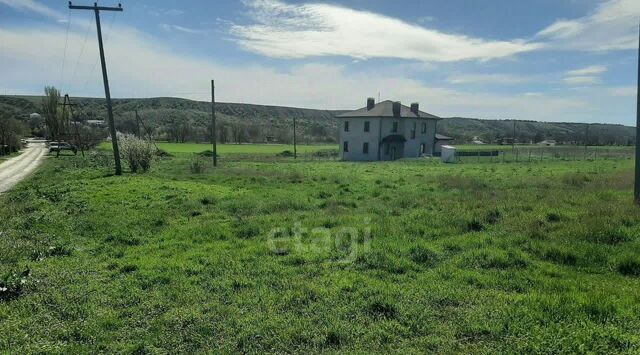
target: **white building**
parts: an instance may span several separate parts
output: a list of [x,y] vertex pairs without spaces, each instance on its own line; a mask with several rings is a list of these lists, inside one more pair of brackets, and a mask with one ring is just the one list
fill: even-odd
[[338,115],[339,123],[341,156],[343,160],[367,161],[384,160],[394,160],[407,157],[429,156],[433,154],[436,144],[436,125],[439,117],[420,111],[418,103],[414,103],[409,107],[403,105],[399,102],[385,101],[375,104],[374,98],[368,98],[366,107],[353,111]]

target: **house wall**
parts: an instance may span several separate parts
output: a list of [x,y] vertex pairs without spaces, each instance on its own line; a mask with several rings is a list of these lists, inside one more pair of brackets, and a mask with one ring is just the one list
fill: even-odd
[[[404,156],[410,158],[420,157],[420,156],[433,154],[433,149],[435,136],[436,122],[435,120],[425,119],[405,119],[405,127],[404,135],[407,140],[404,149]],[[416,132],[415,139],[411,139],[411,133],[415,127]],[[422,124],[426,123],[426,132],[422,134]],[[424,145],[424,152],[422,152],[422,145]]]
[[[368,118],[340,118],[340,124],[339,128],[340,136],[340,149],[342,160],[361,161],[384,160],[391,160],[391,154],[380,143],[381,139],[389,135],[396,134],[404,136],[406,140],[405,145],[396,146],[396,150],[397,158],[407,157],[412,158],[433,154],[435,139],[436,121],[430,119],[396,118]],[[369,142],[369,151],[367,155],[363,153],[363,142]],[[364,132],[364,121],[369,121],[370,128],[369,132]],[[344,122],[349,121],[349,132],[344,132]],[[414,139],[411,138],[414,122],[416,126],[416,135]],[[392,131],[394,121],[398,123],[398,129],[396,133]],[[422,123],[426,123],[428,129],[423,134],[421,128]],[[344,152],[344,141],[348,142],[349,148],[349,152]],[[421,145],[424,144],[424,153],[421,155]]]
[[[340,118],[339,132],[340,134],[340,149],[342,160],[359,161],[373,161],[378,160],[379,134],[380,126],[380,118],[371,117],[373,118]],[[368,154],[363,153],[363,145],[366,141],[369,146]],[[364,132],[364,121],[369,121],[369,132]],[[349,121],[349,131],[345,133],[344,126],[345,121]],[[344,141],[348,142],[349,151],[344,153]]]

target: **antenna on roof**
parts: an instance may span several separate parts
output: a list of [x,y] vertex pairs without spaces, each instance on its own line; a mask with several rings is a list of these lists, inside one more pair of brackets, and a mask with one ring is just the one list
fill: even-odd
[[380,100],[380,92],[378,92],[378,101],[377,101],[379,104]]

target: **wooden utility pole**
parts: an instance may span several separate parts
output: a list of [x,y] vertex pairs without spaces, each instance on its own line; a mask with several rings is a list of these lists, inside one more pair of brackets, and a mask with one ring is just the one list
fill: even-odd
[[[82,143],[81,138],[78,126],[79,122],[74,119],[73,108],[77,104],[72,104],[69,95],[65,94],[63,102],[61,105],[63,106],[63,114],[66,120],[69,121],[69,125],[73,122],[76,139],[76,143],[80,149],[83,157],[84,157],[84,147]],[[69,116],[66,116],[66,107],[69,106]],[[71,119],[67,120],[67,117],[71,117]],[[58,152],[59,155],[59,149]]]
[[100,18],[100,11],[118,11],[122,12],[123,10],[120,4],[116,7],[109,7],[99,6],[95,2],[93,6],[80,6],[72,5],[71,1],[69,1],[69,9],[86,10],[93,10],[95,14],[97,32],[100,56],[105,94],[107,105],[108,121],[111,137],[113,151],[115,164],[115,175],[121,175],[122,171],[117,140],[117,137],[114,120],[108,79],[101,29]]
[[515,146],[516,126],[516,120],[514,120],[513,122],[513,126],[512,143],[512,152],[516,151],[515,150]]
[[211,106],[211,135],[212,139],[213,157],[213,163],[214,167],[217,167],[217,147],[216,126],[215,103],[215,89],[214,80],[211,80],[211,89],[212,101]]
[[589,135],[589,124],[586,124],[585,138],[584,155],[584,160],[587,160],[587,154]]
[[638,73],[637,92],[636,131],[636,137],[635,144],[636,142],[635,159],[635,170],[634,193],[634,198],[636,202],[640,204],[640,146],[639,142],[640,134],[640,40],[639,38],[638,59]]
[[297,137],[296,130],[296,117],[294,114],[293,119],[293,136],[294,154],[294,159],[297,159],[297,140],[296,135]]
[[135,114],[136,124],[136,133],[139,138],[142,138],[142,135],[140,131],[140,120],[138,114],[138,109],[134,110]]

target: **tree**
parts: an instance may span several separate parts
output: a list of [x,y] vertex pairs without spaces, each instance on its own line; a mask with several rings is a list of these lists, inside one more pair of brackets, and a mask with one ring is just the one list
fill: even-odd
[[48,137],[52,140],[57,142],[64,132],[64,118],[59,109],[60,93],[54,86],[46,86],[44,90],[45,91],[45,95],[42,101],[42,111],[47,129]]
[[27,127],[21,122],[7,115],[0,115],[0,155],[6,155],[16,151],[20,148],[21,144],[20,140],[23,135],[27,131]]

